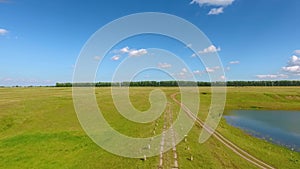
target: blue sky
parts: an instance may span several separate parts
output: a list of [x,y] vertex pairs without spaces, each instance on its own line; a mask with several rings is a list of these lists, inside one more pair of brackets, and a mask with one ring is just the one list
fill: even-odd
[[[0,85],[50,85],[56,82],[68,82],[72,81],[73,72],[76,60],[82,48],[91,35],[103,26],[116,19],[127,15],[142,12],[162,12],[178,16],[192,23],[205,33],[215,46],[209,46],[201,52],[218,52],[224,67],[227,80],[257,80],[300,79],[300,0],[294,0],[175,0],[117,0],[113,1],[105,0],[101,1],[93,0],[80,1],[62,0],[0,0]],[[127,39],[117,44],[105,57],[99,68],[96,81],[108,81],[116,68],[123,60],[136,54],[140,57],[145,54],[149,54],[149,48],[159,48],[173,52],[185,61],[197,79],[207,81],[207,72],[213,72],[215,68],[203,67],[186,46],[170,38],[153,35],[142,35]],[[156,71],[146,71],[138,76],[135,80],[168,80],[168,77]],[[175,66],[165,61],[158,62],[156,67],[168,69]],[[185,72],[182,68],[180,72],[172,72],[176,75],[182,75],[183,81]]]

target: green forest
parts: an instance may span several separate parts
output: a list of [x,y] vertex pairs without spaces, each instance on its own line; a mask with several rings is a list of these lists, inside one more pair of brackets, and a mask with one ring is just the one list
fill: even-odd
[[136,81],[132,82],[107,82],[85,83],[56,83],[55,87],[92,87],[90,86],[101,87],[120,86],[120,87],[124,86],[141,87],[145,86],[150,87],[166,87],[187,86],[235,86],[239,87],[246,86],[300,86],[300,81],[229,81],[225,83],[226,82],[204,82],[184,81]]

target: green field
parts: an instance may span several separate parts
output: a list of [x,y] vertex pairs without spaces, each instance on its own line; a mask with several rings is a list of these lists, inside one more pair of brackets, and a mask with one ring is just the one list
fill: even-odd
[[[149,158],[145,161],[141,159],[130,159],[114,155],[98,147],[83,131],[78,121],[73,105],[71,88],[64,88],[39,87],[35,88],[0,88],[0,168],[106,168],[157,168],[159,161],[159,156]],[[212,137],[202,145],[197,142],[201,130],[200,126],[195,125],[188,135],[187,142],[182,141],[177,147],[179,168],[256,168],[255,166],[243,159]],[[225,113],[231,110],[243,109],[286,110],[300,110],[300,87],[237,87],[228,89]],[[250,136],[242,131],[226,124],[223,118],[217,130],[227,138],[254,156],[277,168],[297,169],[300,165],[300,154],[287,149]],[[98,103],[103,115],[113,128],[126,135],[136,137],[152,137],[155,122],[144,124],[132,123],[119,114],[114,106],[110,93],[110,88],[96,88],[96,94]],[[148,98],[149,94],[153,88],[147,87],[130,88],[130,97],[133,105],[140,110],[147,110],[150,105]],[[201,104],[199,115],[201,119],[205,119],[210,103],[210,88],[199,88]],[[172,101],[169,96],[178,91],[177,88],[160,88],[166,93],[174,111],[180,108]],[[157,120],[158,124],[157,133],[162,132],[163,117]],[[171,152],[166,152],[165,157],[172,157]],[[165,161],[165,169],[170,164]],[[192,155],[194,160],[188,160]],[[185,148],[190,146],[190,150]]]

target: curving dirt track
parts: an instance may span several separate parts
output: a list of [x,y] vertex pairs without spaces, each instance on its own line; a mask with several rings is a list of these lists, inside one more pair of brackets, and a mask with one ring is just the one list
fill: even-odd
[[186,112],[188,116],[195,120],[198,124],[208,132],[212,134],[215,138],[223,144],[230,149],[239,156],[244,159],[256,166],[263,169],[275,169],[275,168],[261,160],[258,159],[242,149],[224,137],[218,132],[217,131],[213,131],[210,127],[205,125],[205,123],[191,112],[186,106],[176,99],[176,95],[179,93],[175,93],[171,95],[172,100],[181,106],[182,109]]

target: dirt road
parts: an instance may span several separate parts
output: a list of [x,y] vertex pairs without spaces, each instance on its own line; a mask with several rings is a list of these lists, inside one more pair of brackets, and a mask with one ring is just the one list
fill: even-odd
[[275,169],[275,168],[266,163],[261,160],[260,160],[243,150],[239,147],[227,139],[218,132],[217,131],[213,131],[209,126],[206,126],[204,122],[193,114],[186,106],[176,99],[176,95],[179,93],[175,93],[171,95],[171,97],[176,103],[180,105],[182,109],[186,112],[188,116],[195,120],[198,124],[208,132],[212,134],[213,138],[214,136],[215,138],[242,158],[246,160],[256,166],[263,169]]

